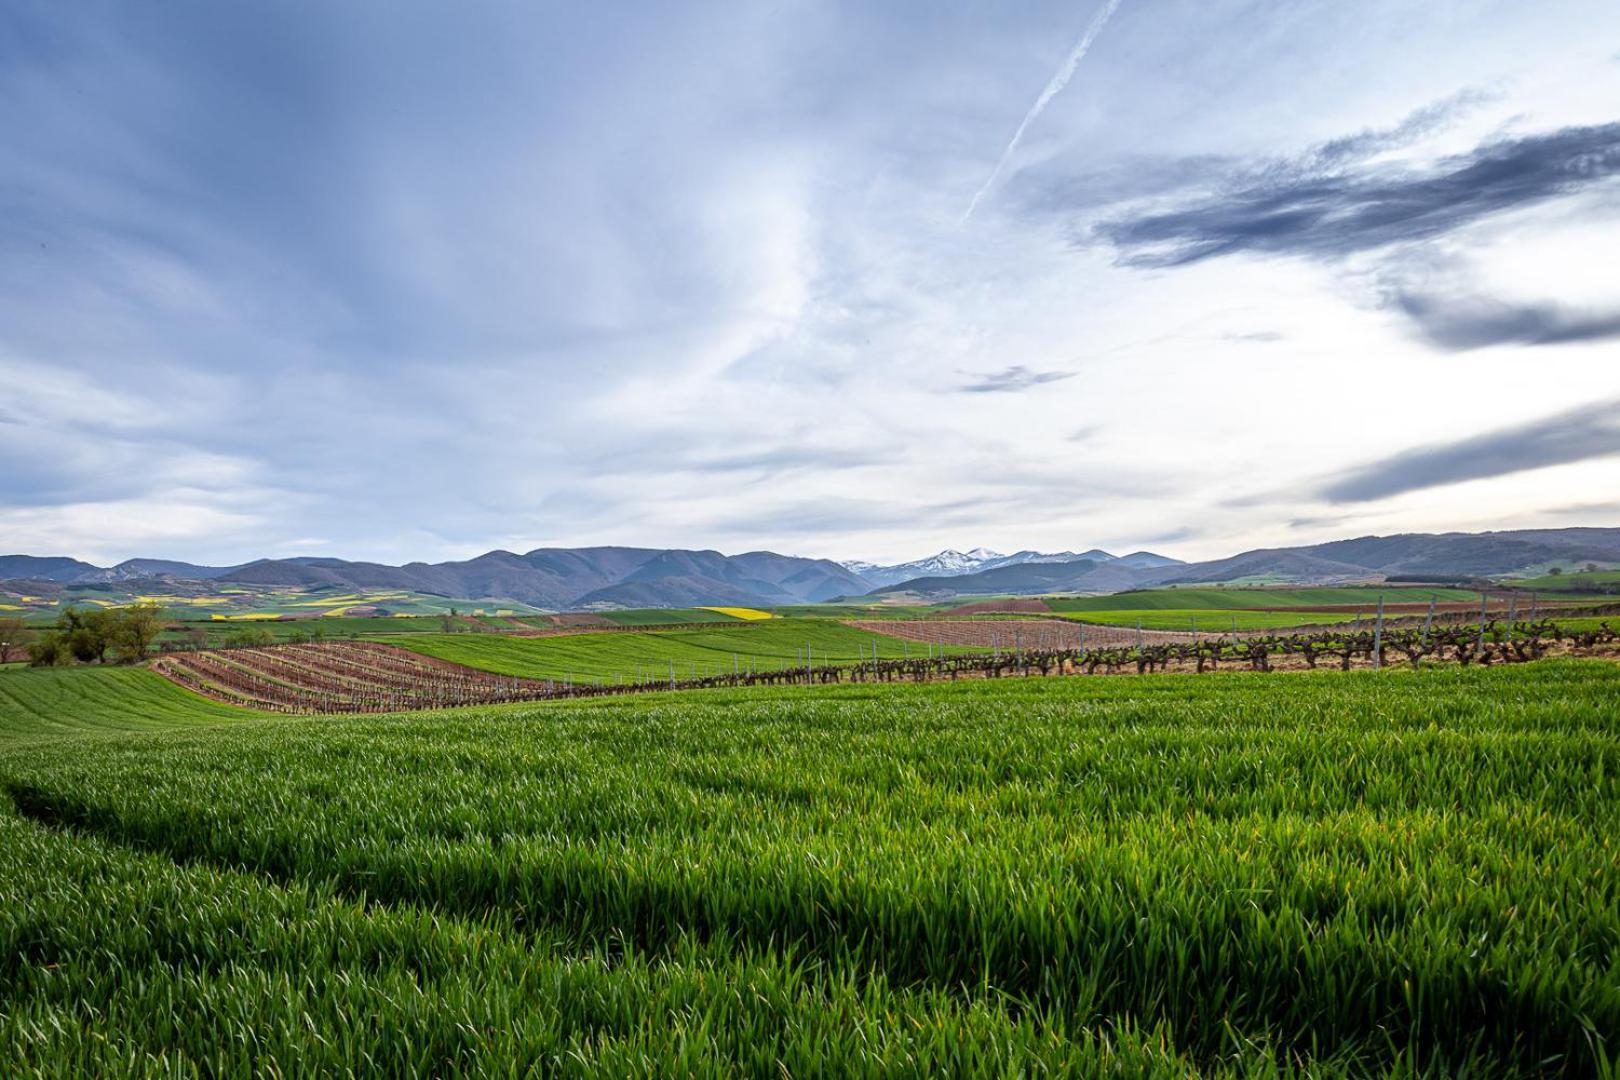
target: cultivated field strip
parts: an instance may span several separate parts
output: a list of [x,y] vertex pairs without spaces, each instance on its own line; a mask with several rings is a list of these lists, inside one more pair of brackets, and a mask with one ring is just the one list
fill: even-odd
[[209,698],[271,711],[309,713],[378,712],[540,700],[564,695],[566,689],[553,682],[499,675],[438,660],[389,645],[370,642],[325,642],[171,654],[153,661],[153,670]]
[[[1136,629],[1076,623],[1070,620],[1052,618],[1005,620],[976,619],[878,620],[847,620],[845,624],[872,632],[922,643],[949,646],[969,646],[1010,651],[1051,651],[1133,645],[1138,641]],[[1221,635],[1214,633],[1199,635],[1178,632],[1142,630],[1141,641],[1157,643],[1192,641]]]

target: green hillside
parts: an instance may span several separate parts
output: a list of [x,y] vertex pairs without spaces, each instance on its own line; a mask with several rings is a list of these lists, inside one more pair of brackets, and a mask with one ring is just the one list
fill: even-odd
[[853,663],[876,647],[880,657],[922,655],[928,646],[872,633],[826,620],[780,619],[726,627],[668,631],[590,633],[546,638],[515,638],[490,635],[421,635],[391,639],[393,644],[439,658],[503,674],[537,678],[601,678],[609,680],[664,677],[673,663],[677,677],[732,670],[734,656],[742,666],[779,667],[802,663],[806,645],[815,664]]
[[106,667],[0,670],[0,741],[13,737],[104,731],[141,731],[242,720],[258,714],[203,699],[142,668]]

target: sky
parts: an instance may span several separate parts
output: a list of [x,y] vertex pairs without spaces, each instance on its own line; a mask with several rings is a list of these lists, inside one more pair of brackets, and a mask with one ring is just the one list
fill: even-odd
[[1611,0],[1082,0],[1078,2],[430,3],[401,0],[143,4],[7,0],[0,21],[0,552],[214,562],[315,554],[392,562],[605,543],[900,561],[943,548],[1156,550],[1188,560],[1373,533],[1620,524],[1620,7]]

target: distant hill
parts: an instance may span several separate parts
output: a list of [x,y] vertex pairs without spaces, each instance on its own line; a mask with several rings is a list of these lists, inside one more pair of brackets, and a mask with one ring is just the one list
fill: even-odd
[[169,560],[136,558],[127,560],[101,572],[103,581],[128,581],[146,577],[165,576],[197,580],[211,580],[237,568],[205,566]]
[[398,589],[460,599],[502,598],[553,610],[598,607],[674,607],[711,604],[753,605],[811,603],[870,590],[872,583],[832,561],[785,556],[760,550],[730,557],[715,551],[597,547],[537,549],[524,554],[496,550],[469,560],[431,564],[418,562],[401,566],[318,557],[262,559],[234,567],[205,567],[165,560],[133,559],[107,569],[69,558],[0,557],[0,577],[79,585],[137,580],[206,580],[219,583],[300,588],[332,587],[348,590]]
[[1217,560],[1182,565],[1144,551],[1103,563],[1086,560],[1051,568],[988,569],[953,577],[925,576],[881,586],[876,593],[913,593],[930,596],[1085,592],[1102,593],[1132,588],[1254,580],[1298,584],[1329,584],[1399,577],[1408,581],[1430,576],[1439,579],[1494,577],[1528,573],[1549,565],[1620,565],[1620,528],[1569,528],[1478,533],[1406,534],[1384,537],[1371,536],[1294,548],[1257,549]]
[[874,590],[876,594],[907,592],[928,595],[1041,594],[1063,592],[1111,592],[1135,587],[1138,580],[1137,573],[1129,568],[1089,559],[1060,563],[1032,563],[1000,567],[963,576],[920,578]]
[[83,574],[97,572],[99,568],[79,560],[65,557],[39,557],[24,555],[0,556],[0,580],[32,580],[65,583],[76,581]]
[[1180,561],[1142,550],[1122,558],[1100,549],[1077,553],[1069,551],[1048,554],[1026,549],[1008,556],[983,548],[976,548],[968,552],[946,550],[935,555],[905,563],[885,565],[866,562],[841,563],[878,587],[926,579],[949,578],[1031,564],[1069,564],[1084,561],[1107,564],[1117,563],[1131,567],[1178,565]]

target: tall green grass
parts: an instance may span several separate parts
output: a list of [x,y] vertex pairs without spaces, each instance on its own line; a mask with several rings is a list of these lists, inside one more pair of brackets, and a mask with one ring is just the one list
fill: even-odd
[[378,718],[266,722],[0,749],[0,779],[17,812],[0,815],[0,1075],[43,1062],[62,1073],[338,1071],[428,1075],[453,1071],[932,1075],[969,1072],[1152,1075],[1372,1072],[1589,1075],[1611,1070],[1620,1018],[1620,717],[1620,669],[1601,662],[1558,662],[1503,669],[1037,680],[667,695]]

